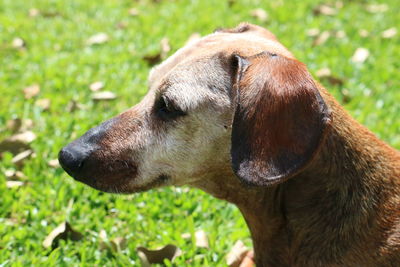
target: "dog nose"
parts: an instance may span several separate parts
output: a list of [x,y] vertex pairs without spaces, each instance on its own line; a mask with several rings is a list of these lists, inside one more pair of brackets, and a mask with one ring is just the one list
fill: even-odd
[[62,149],[59,153],[59,156],[58,156],[60,164],[66,172],[70,175],[75,178],[79,177],[79,175],[82,170],[89,151],[83,145],[71,143],[63,148]]

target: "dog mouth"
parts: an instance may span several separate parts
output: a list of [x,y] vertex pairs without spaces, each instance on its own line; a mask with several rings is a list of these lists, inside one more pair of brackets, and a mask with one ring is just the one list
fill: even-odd
[[170,184],[171,179],[170,175],[162,174],[150,182],[143,185],[132,185],[131,179],[127,178],[116,181],[114,179],[110,179],[115,181],[111,183],[109,182],[105,182],[99,179],[93,179],[82,181],[81,182],[97,190],[108,193],[119,194],[130,194],[148,191],[149,190],[165,186]]

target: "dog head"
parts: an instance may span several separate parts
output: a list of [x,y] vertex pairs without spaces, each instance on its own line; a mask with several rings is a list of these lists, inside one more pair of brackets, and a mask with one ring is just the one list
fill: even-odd
[[238,178],[246,183],[259,186],[280,183],[298,173],[311,161],[321,144],[330,116],[328,109],[305,65],[296,60],[290,52],[268,31],[255,25],[242,24],[234,29],[217,31],[178,50],[174,55],[152,70],[149,76],[149,92],[140,103],[119,115],[90,130],[80,138],[69,144],[60,151],[59,160],[63,168],[76,179],[100,190],[121,193],[132,193],[161,186],[191,184],[211,177],[236,174]]

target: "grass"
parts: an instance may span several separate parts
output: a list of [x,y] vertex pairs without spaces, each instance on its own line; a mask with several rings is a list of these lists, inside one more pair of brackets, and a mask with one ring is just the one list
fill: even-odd
[[[48,161],[57,157],[58,149],[90,128],[135,104],[146,92],[146,79],[150,66],[141,58],[158,51],[160,40],[166,36],[171,42],[172,52],[181,47],[192,33],[197,32],[204,35],[221,26],[232,27],[242,21],[257,23],[270,29],[302,61],[306,63],[314,75],[318,69],[329,67],[334,75],[343,80],[342,86],[322,82],[356,119],[367,126],[381,138],[395,147],[400,148],[399,122],[400,82],[399,75],[400,41],[399,34],[390,39],[381,38],[381,32],[392,27],[400,28],[398,0],[376,1],[346,1],[335,16],[314,15],[312,11],[319,3],[336,3],[329,0],[323,2],[314,0],[294,1],[229,1],[194,0],[190,1],[135,1],[121,0],[97,1],[75,0],[67,1],[45,0],[0,0],[0,140],[13,134],[4,124],[12,118],[31,119],[34,124],[32,130],[37,136],[31,146],[35,153],[21,168],[12,163],[12,153],[4,152],[0,165],[0,266],[115,266],[140,265],[136,250],[139,245],[154,248],[171,243],[182,249],[183,255],[174,261],[174,266],[225,266],[225,256],[236,240],[240,239],[250,246],[249,233],[238,210],[234,207],[196,190],[184,188],[168,188],[130,196],[118,196],[101,193],[73,181],[61,169],[48,167]],[[79,242],[61,241],[56,250],[43,249],[42,242],[49,232],[66,219],[85,237]],[[117,94],[117,101],[93,102],[88,84],[103,80],[106,89]],[[347,35],[343,38],[330,37],[322,46],[312,46],[313,38],[306,35],[310,28],[332,31],[342,30]],[[101,249],[100,230],[105,230],[109,238],[127,237],[127,247],[121,250]],[[196,248],[191,239],[182,239],[181,233],[193,233],[199,229],[204,229],[210,240],[210,250]],[[17,188],[6,188],[4,171],[19,169],[24,173],[27,184]],[[358,47],[367,48],[371,54],[363,64],[354,64],[350,59]],[[88,47],[85,40],[100,32],[107,33],[111,40],[103,44]],[[33,84],[40,84],[40,95],[30,99],[24,99],[23,88]],[[382,13],[371,13],[365,10],[366,4],[386,3],[389,9]],[[249,14],[256,8],[264,8],[269,14],[269,19],[263,22]],[[49,98],[52,104],[47,111],[35,104],[36,99]],[[27,43],[24,49],[13,48],[12,42],[18,36]],[[83,107],[70,113],[67,107],[72,100],[80,103]],[[33,17],[28,15],[31,8],[37,8],[41,14]],[[129,8],[137,8],[139,16],[128,16]],[[360,37],[359,29],[365,29],[370,33],[369,37]]]

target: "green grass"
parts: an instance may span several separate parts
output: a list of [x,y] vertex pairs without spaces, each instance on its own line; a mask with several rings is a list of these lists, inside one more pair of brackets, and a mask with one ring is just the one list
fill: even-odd
[[[6,188],[4,171],[18,168],[11,162],[12,154],[5,152],[0,162],[0,266],[115,266],[140,265],[135,248],[141,245],[154,248],[171,243],[181,248],[184,254],[175,261],[175,266],[225,266],[225,256],[236,240],[242,239],[250,246],[250,238],[244,221],[236,208],[197,190],[168,188],[130,196],[118,196],[101,193],[72,180],[61,169],[48,167],[47,162],[55,158],[61,147],[90,128],[135,104],[146,92],[146,78],[150,67],[141,57],[158,51],[160,40],[166,36],[171,42],[172,52],[181,47],[193,32],[206,34],[221,26],[232,27],[242,21],[257,23],[270,29],[302,61],[306,63],[312,73],[323,67],[329,67],[334,75],[344,80],[341,86],[323,83],[354,117],[372,130],[381,138],[395,147],[400,149],[400,107],[400,81],[399,77],[400,33],[390,39],[383,39],[380,35],[382,31],[392,27],[400,28],[398,0],[384,1],[389,7],[386,12],[371,14],[365,10],[364,5],[383,1],[350,1],[333,16],[315,16],[312,11],[321,1],[310,0],[298,1],[253,1],[237,0],[230,6],[227,1],[196,0],[190,1],[140,1],[122,0],[92,1],[82,0],[60,1],[52,0],[0,0],[0,140],[13,134],[5,127],[6,121],[15,118],[32,119],[34,123],[32,130],[38,136],[31,146],[37,156],[28,159],[20,170],[26,175],[27,184],[18,188]],[[65,220],[69,221],[75,229],[85,236],[80,242],[62,241],[55,251],[43,248],[42,241],[53,228]],[[341,39],[333,37],[321,46],[312,46],[313,39],[306,34],[311,27],[326,30],[343,30],[347,36]],[[88,85],[96,81],[104,81],[106,90],[114,91],[118,97],[114,102],[93,102]],[[103,228],[110,238],[127,237],[128,246],[120,251],[101,249],[99,233]],[[209,234],[210,250],[196,248],[191,239],[182,239],[181,233],[192,233],[201,228]],[[358,47],[368,48],[371,56],[362,64],[354,64],[349,60]],[[108,33],[110,39],[107,43],[91,46],[84,44],[89,37],[100,32]],[[22,89],[32,84],[40,84],[40,95],[25,101]],[[261,7],[269,13],[269,21],[261,22],[250,15],[251,10]],[[52,100],[50,110],[46,111],[34,104],[40,97]],[[14,49],[11,44],[15,37],[21,37],[26,43],[26,49]],[[73,112],[68,111],[68,104],[74,100],[84,107]],[[32,18],[27,14],[31,8],[36,8],[43,14]],[[139,10],[139,16],[128,16],[128,10],[134,7]],[[370,34],[368,38],[359,37],[359,29],[366,29]],[[125,28],[117,27],[122,22]]]

